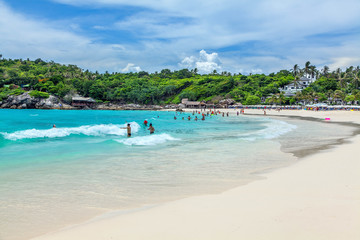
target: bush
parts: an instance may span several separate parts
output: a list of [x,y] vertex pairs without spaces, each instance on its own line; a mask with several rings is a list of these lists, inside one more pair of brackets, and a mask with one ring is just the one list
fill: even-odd
[[8,95],[20,95],[25,92],[25,91],[19,88],[12,90],[10,94]]
[[49,96],[49,93],[38,91],[34,90],[30,92],[29,95],[36,98],[49,98],[50,94]]
[[257,96],[253,95],[249,95],[246,99],[245,104],[248,105],[255,105],[260,103],[261,101],[261,99]]
[[5,92],[0,92],[0,101],[4,101],[3,100],[8,98],[8,94]]

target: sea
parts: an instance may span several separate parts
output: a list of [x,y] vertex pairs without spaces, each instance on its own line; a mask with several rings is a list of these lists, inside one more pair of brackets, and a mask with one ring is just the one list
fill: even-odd
[[[354,131],[352,127],[318,121],[303,120],[295,118],[272,118],[265,116],[236,115],[237,110],[229,109],[230,115],[210,114],[201,120],[203,112],[130,111],[82,110],[28,110],[0,109],[0,240],[23,240],[50,232],[106,214],[124,214],[191,196],[207,194],[216,194],[241,185],[264,178],[262,174],[301,161],[298,157],[319,150],[330,147],[351,136]],[[144,119],[153,124],[156,133],[150,135],[148,127],[144,125]],[[132,136],[127,138],[126,125],[131,125]],[[195,122],[195,115],[199,120]]]

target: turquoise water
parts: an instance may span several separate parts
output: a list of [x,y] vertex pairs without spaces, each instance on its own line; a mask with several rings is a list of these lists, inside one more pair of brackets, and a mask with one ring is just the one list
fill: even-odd
[[[310,133],[318,129],[317,124],[289,123],[264,117],[236,116],[224,117],[220,115],[209,117],[204,121],[186,120],[190,113],[177,114],[174,121],[175,112],[133,111],[102,111],[20,110],[10,110],[0,109],[0,239],[24,239],[58,229],[70,224],[78,223],[99,214],[118,209],[131,209],[200,194],[217,193],[258,178],[257,173],[290,164],[296,160],[292,155],[280,151],[282,141],[290,143],[300,135],[304,142],[309,143]],[[146,119],[155,126],[155,134],[151,135],[142,122]],[[127,139],[125,125],[131,123],[132,136]],[[51,127],[56,123],[56,128]]]

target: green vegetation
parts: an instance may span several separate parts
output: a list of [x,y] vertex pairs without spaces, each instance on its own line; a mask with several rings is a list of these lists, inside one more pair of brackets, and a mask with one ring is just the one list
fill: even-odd
[[36,90],[32,90],[34,91],[30,91],[29,95],[36,98],[49,98],[49,93],[45,92],[38,91]]
[[[282,70],[277,73],[266,74],[251,74],[247,76],[240,74],[232,74],[227,72],[206,74],[201,75],[197,73],[197,69],[192,70],[184,69],[177,71],[166,69],[153,73],[144,72],[132,73],[102,73],[85,71],[74,65],[64,65],[53,62],[46,62],[40,59],[34,61],[18,59],[0,59],[0,101],[11,95],[24,93],[22,89],[31,90],[30,96],[46,98],[51,94],[55,95],[65,100],[75,93],[87,97],[91,97],[100,102],[133,103],[144,104],[161,104],[180,103],[182,98],[199,101],[201,100],[215,103],[226,98],[231,98],[243,104],[259,104],[263,102],[270,104],[294,104],[300,101],[310,102],[323,101],[329,98],[337,99],[348,102],[360,101],[360,72],[359,67],[348,67],[344,73],[341,69],[331,72],[326,66],[320,72],[308,61],[302,70],[297,64],[292,70]],[[317,76],[318,80],[302,91],[291,97],[285,97],[278,89],[292,82],[296,85],[301,76]]]

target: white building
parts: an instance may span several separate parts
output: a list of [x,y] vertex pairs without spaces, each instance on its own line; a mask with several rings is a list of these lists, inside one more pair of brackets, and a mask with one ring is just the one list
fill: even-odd
[[289,83],[291,84],[286,85],[282,88],[279,88],[279,90],[285,93],[284,95],[288,97],[293,96],[297,93],[295,92],[301,91],[306,88],[313,82],[316,80],[314,79],[310,79],[305,77],[301,77],[297,82],[297,84],[294,83],[296,82]]

